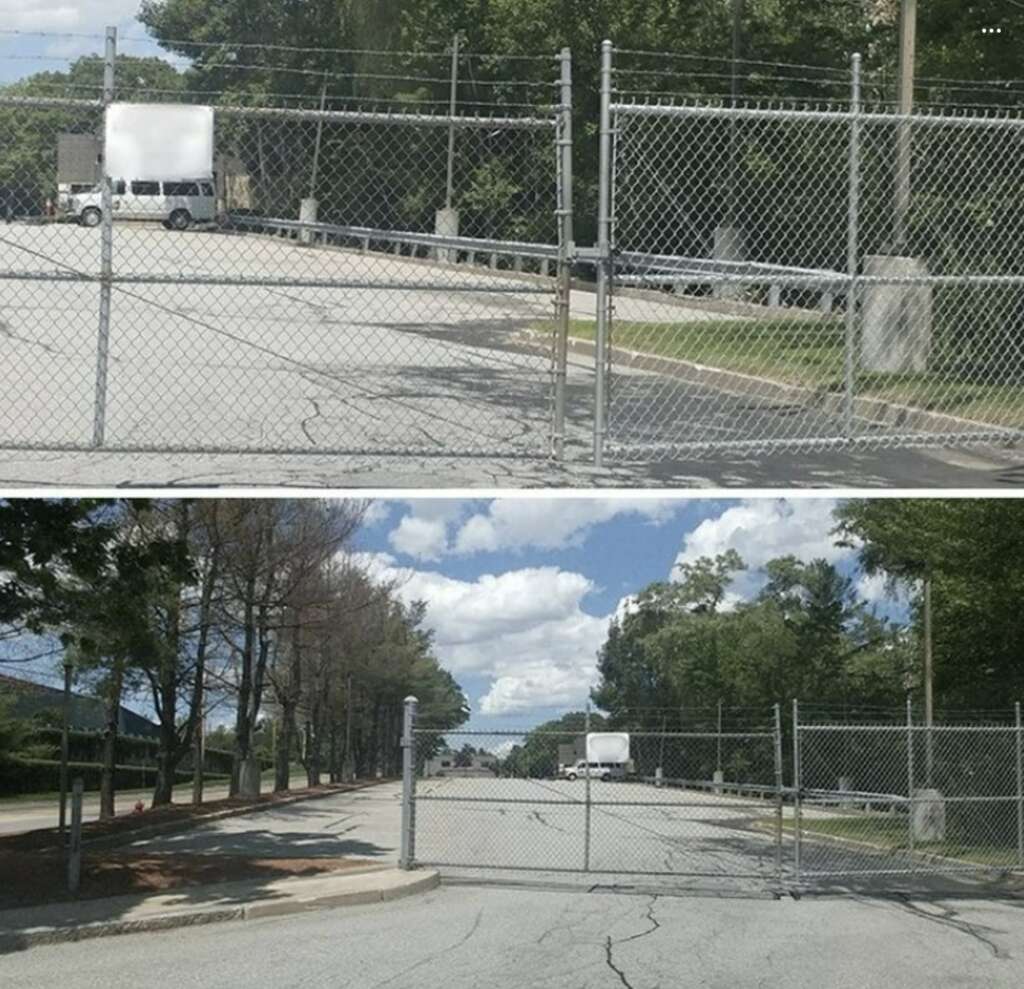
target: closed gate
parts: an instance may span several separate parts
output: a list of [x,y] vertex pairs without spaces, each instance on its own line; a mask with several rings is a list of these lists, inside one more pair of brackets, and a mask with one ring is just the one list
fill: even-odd
[[[367,100],[338,110],[326,105],[327,72],[321,99],[280,105],[243,103],[238,94],[203,94],[214,114],[217,223],[193,221],[190,229],[167,229],[162,214],[145,219],[148,204],[200,192],[199,182],[157,182],[150,173],[101,179],[94,163],[103,156],[108,106],[168,99],[114,78],[114,33],[106,53],[107,80],[95,99],[0,96],[3,225],[0,232],[0,443],[10,449],[548,456],[563,443],[565,365],[556,346],[556,316],[566,312],[572,236],[569,55],[563,55],[561,85],[551,57],[549,79],[517,82],[517,110],[485,104],[446,113]],[[69,135],[92,148],[85,162],[94,179],[46,211],[59,171],[58,151]],[[11,182],[12,161],[25,163]],[[182,199],[174,219],[188,212]]]
[[649,53],[619,53],[605,44],[602,105],[600,285],[597,324],[598,456],[653,460],[731,452],[759,454],[796,449],[927,446],[1019,441],[1024,433],[1024,280],[1017,261],[1024,247],[1024,229],[1004,208],[1005,192],[1024,176],[1024,119],[921,114],[905,117],[863,103],[858,56],[843,105],[811,106],[791,102],[750,103],[642,93],[667,83]]
[[763,883],[780,881],[783,872],[781,756],[780,736],[774,729],[724,732],[630,732],[630,764],[626,767],[595,764],[590,770],[574,769],[583,734],[537,731],[522,733],[443,732],[421,728],[411,730],[409,816],[405,865],[433,865],[453,874],[533,873],[572,874],[600,877],[693,877]]

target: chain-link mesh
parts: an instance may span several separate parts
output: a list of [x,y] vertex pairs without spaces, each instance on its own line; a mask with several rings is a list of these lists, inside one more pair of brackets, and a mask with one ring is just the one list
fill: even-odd
[[1024,183],[1021,147],[1024,119],[922,115],[908,118],[872,109],[803,109],[662,99],[658,104],[614,103],[613,187],[614,191],[613,317],[608,338],[607,436],[610,453],[658,458],[736,450],[760,452],[799,447],[942,445],[1017,440],[1024,429],[1024,274],[1020,266],[1024,235],[1015,203]]
[[416,731],[418,779],[415,798],[416,858],[418,862],[455,869],[761,879],[778,878],[781,868],[780,793],[774,733],[630,732],[628,761],[588,761],[583,734],[540,732],[494,734]]
[[1024,799],[1021,775],[1022,732],[1016,727],[924,727],[847,725],[800,725],[799,733],[801,777],[800,834],[800,876],[812,877],[1024,869]]
[[[171,183],[111,175],[111,221],[100,192],[104,114],[99,101],[24,100],[0,94],[0,402],[5,446],[142,450],[549,455],[553,428],[553,315],[559,266],[568,260],[559,246],[557,138],[563,118],[554,107],[512,117],[499,108],[474,116],[226,105],[227,97],[215,107],[214,181],[185,175]],[[79,139],[77,167],[90,158],[88,175],[68,175],[72,138]],[[102,281],[109,285],[110,317],[101,316]],[[104,279],[103,237],[110,236],[109,277]]]

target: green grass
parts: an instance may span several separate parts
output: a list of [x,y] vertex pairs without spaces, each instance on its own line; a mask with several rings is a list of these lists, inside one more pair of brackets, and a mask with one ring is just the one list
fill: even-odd
[[[807,388],[815,392],[839,394],[844,388],[845,332],[843,321],[835,316],[812,319],[712,319],[666,323],[615,320],[612,345],[655,357],[676,359]],[[856,397],[878,399],[1001,426],[1020,427],[1024,418],[1024,385],[995,385],[967,381],[955,374],[935,371],[918,374],[891,375],[856,373]],[[597,330],[595,321],[575,320],[570,324],[570,337],[593,342]],[[534,330],[552,333],[552,323],[537,324]]]
[[[802,820],[801,831],[804,836],[822,835],[864,843],[886,852],[910,851],[907,817],[882,817],[852,816]],[[941,842],[917,842],[913,851],[959,860],[967,864],[1001,867],[1017,866],[1017,847],[1008,845],[1002,847],[969,845],[948,840]],[[786,830],[793,831],[793,820],[786,820],[783,825]]]

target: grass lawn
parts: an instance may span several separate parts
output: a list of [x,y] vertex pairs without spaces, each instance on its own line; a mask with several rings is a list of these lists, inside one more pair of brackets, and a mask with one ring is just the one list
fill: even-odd
[[[660,358],[678,359],[794,385],[825,393],[841,393],[844,386],[845,330],[842,318],[824,317],[816,319],[712,319],[662,323],[616,320],[613,329],[613,345]],[[856,395],[899,403],[995,425],[1018,427],[1024,426],[1024,385],[993,385],[963,380],[952,374],[936,371],[921,374],[889,375],[861,373],[856,374]],[[571,337],[592,342],[596,334],[596,321],[574,320],[569,328]],[[551,322],[535,326],[537,332],[552,333]]]
[[[865,843],[887,852],[909,851],[908,820],[904,817],[885,817],[852,816],[816,819],[802,819],[802,833],[806,836],[817,834]],[[1018,866],[1016,846],[985,846],[969,845],[947,840],[943,842],[915,843],[914,851],[960,860],[964,863],[1006,868]],[[792,831],[794,821],[784,821],[784,829]]]

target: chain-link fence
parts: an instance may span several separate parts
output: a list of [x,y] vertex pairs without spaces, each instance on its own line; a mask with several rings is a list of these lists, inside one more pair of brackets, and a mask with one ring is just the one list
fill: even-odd
[[[908,712],[903,724],[861,720],[806,722],[795,703],[791,721],[777,709],[759,724],[719,713],[718,726],[691,730],[608,729],[570,731],[443,731],[415,725],[414,704],[406,709],[403,865],[433,865],[454,875],[482,877],[511,873],[737,881],[746,889],[858,882],[909,882],[915,877],[1024,873],[1024,734],[1018,706],[1012,719],[921,725]],[[641,713],[637,723],[666,717]]]
[[[327,75],[319,105],[278,105],[247,92],[198,93],[137,91],[120,98],[111,37],[107,48],[105,85],[93,99],[0,95],[0,314],[6,353],[0,380],[4,446],[15,448],[547,456],[561,448],[565,377],[556,345],[558,312],[566,312],[571,231],[571,155],[564,149],[571,111],[569,55],[550,56],[546,80],[523,81],[518,103],[458,104],[456,79],[447,112],[392,102],[383,107],[327,97]],[[103,157],[121,111],[135,111],[133,139],[146,129],[162,129],[160,159],[139,151],[131,174],[108,174]],[[198,139],[170,114],[182,106],[208,108],[213,128],[210,164],[204,174],[178,174],[172,163]]]
[[797,448],[938,445],[1018,441],[1024,429],[1024,273],[1020,265],[1024,236],[1016,203],[1024,183],[1024,120],[1006,114],[970,116],[920,113],[907,117],[862,101],[858,58],[845,105],[636,94],[624,88],[638,53],[615,60],[605,49],[602,229],[608,275],[595,327],[604,417],[597,440],[614,455],[657,459],[735,450],[758,453]]
[[586,733],[533,731],[526,733],[441,732],[418,728],[415,732],[415,862],[456,870],[578,873],[608,876],[668,876],[771,881],[781,876],[782,765],[777,733],[760,731],[628,733],[628,751],[597,753],[594,734],[587,752]]
[[797,880],[835,877],[1024,870],[1024,738],[1018,711],[1014,724],[920,726],[909,717],[904,725],[852,724],[799,724],[796,734],[795,773],[799,781],[792,825],[796,834],[795,873]]

